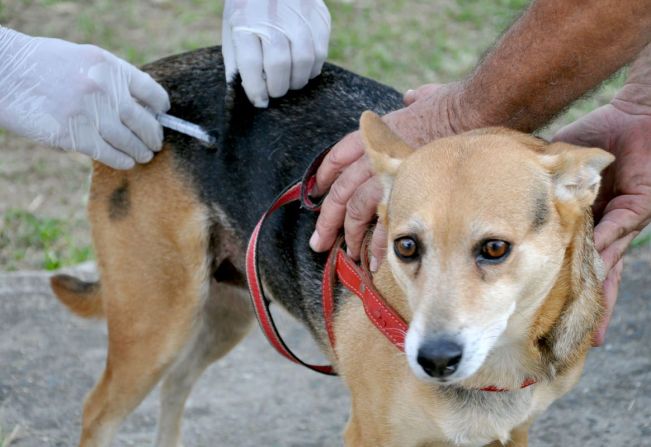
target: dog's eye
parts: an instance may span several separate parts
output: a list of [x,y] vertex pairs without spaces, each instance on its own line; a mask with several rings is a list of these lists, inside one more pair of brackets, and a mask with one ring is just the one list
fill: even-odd
[[419,250],[417,241],[411,237],[402,237],[394,240],[394,251],[398,258],[404,261],[412,261],[417,259],[419,255]]
[[496,261],[501,261],[505,259],[510,252],[511,245],[507,242],[502,240],[487,240],[482,243],[480,250],[479,257],[481,260]]

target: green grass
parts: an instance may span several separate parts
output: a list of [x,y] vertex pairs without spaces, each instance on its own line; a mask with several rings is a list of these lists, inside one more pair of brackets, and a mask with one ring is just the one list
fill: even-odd
[[645,234],[638,237],[633,240],[630,246],[630,249],[636,249],[644,247],[650,244],[651,242],[651,233],[649,234]]
[[[329,61],[392,86],[401,91],[431,82],[450,82],[467,76],[480,58],[528,4],[530,0],[326,0],[332,16],[332,26]],[[96,44],[138,65],[175,53],[219,44],[223,0],[158,0],[150,2],[135,0],[114,1],[110,0],[24,0],[6,2],[0,1],[0,22],[32,35],[42,35]],[[64,217],[83,207],[84,203],[70,203],[62,189],[60,220],[19,210],[29,207],[7,196],[4,208],[13,207],[4,215],[0,214],[0,269],[45,267],[51,269],[92,258],[91,249],[71,235],[80,232],[76,222],[67,221]],[[587,98],[578,102],[541,134],[551,137],[555,130],[607,102],[623,82],[626,74],[620,73]],[[44,162],[30,162],[29,168],[17,171],[6,168],[0,154],[0,176],[15,185],[32,185],[55,174],[56,169]],[[0,129],[0,151],[14,138]]]
[[2,424],[0,427],[0,447],[10,447],[15,439],[19,429],[19,426],[15,426],[13,430],[10,432],[3,430]]
[[78,246],[72,238],[71,233],[72,224],[61,219],[39,217],[27,211],[18,209],[10,209],[5,213],[0,225],[0,259],[7,270],[14,270],[27,256],[33,256],[33,252],[40,253],[40,266],[47,270],[54,270],[66,266],[80,263],[92,259],[92,252],[91,247],[86,245]]

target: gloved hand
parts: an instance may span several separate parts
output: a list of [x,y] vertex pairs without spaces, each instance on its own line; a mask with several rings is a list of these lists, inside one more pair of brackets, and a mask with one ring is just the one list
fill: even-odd
[[238,71],[241,75],[243,87],[250,101],[257,107],[267,107],[269,97],[282,97],[289,89],[300,89],[321,72],[322,67],[327,55],[331,21],[329,11],[322,0],[226,0],[223,17],[222,34],[222,49],[227,81],[231,81]]
[[116,169],[127,169],[133,167],[135,162],[147,163],[162,146],[163,132],[161,126],[146,107],[156,112],[169,110],[169,99],[166,91],[147,74],[104,50],[90,45],[80,45],[57,39],[31,37],[0,26],[0,127],[37,141],[69,151],[81,152]]

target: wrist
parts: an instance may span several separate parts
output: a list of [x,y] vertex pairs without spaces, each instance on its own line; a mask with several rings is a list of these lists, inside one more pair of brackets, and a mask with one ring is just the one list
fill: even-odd
[[448,97],[448,103],[446,107],[448,111],[448,121],[453,134],[456,134],[471,130],[496,124],[491,122],[486,114],[487,108],[480,103],[479,97],[471,92],[468,86],[468,81],[462,81],[450,84],[451,90]]

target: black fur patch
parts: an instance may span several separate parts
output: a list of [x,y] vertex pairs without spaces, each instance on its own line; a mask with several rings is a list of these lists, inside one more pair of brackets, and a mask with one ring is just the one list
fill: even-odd
[[540,191],[537,195],[533,211],[533,217],[532,230],[535,232],[542,228],[549,218],[550,209],[549,209],[547,193],[544,191]]
[[63,288],[80,295],[86,295],[96,293],[99,289],[99,282],[86,282],[72,276],[64,274],[61,274],[54,277],[57,283]]
[[128,214],[131,205],[129,193],[129,183],[125,180],[120,186],[114,190],[109,199],[109,218],[112,220],[117,220],[125,218]]
[[213,276],[216,281],[241,287],[247,287],[246,277],[238,270],[235,267],[230,260],[227,259],[222,262],[214,273]]

